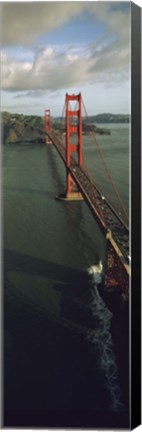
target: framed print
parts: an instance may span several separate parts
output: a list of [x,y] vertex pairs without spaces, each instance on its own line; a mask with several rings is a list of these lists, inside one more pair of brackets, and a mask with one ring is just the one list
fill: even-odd
[[2,420],[4,428],[23,428],[132,429],[140,424],[141,401],[140,392],[140,369],[141,247],[141,82],[141,10],[135,3],[128,1],[47,1],[19,2],[1,2],[2,29],[1,34],[1,59],[2,65],[1,88],[1,158],[2,184],[1,189],[2,241]]

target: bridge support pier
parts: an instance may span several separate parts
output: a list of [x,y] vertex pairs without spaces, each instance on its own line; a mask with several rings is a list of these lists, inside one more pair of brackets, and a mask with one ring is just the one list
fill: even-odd
[[80,201],[84,200],[84,199],[81,193],[79,192],[71,192],[73,193],[68,193],[66,194],[66,198],[64,198],[68,201]]
[[82,195],[78,190],[76,185],[70,173],[67,168],[67,187],[66,196],[66,200],[70,201],[83,200],[83,196]]

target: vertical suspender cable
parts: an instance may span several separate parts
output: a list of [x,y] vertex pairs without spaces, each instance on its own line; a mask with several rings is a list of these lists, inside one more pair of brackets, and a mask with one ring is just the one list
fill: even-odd
[[[108,168],[102,152],[98,143],[96,139],[96,137],[93,129],[90,125],[90,129],[91,129],[95,140],[95,144],[101,159],[105,169],[107,175],[109,179],[115,193],[123,210],[124,213],[127,220],[129,221],[128,214],[125,208],[122,200],[116,188],[115,184],[113,180],[110,172]],[[83,101],[83,105],[86,116],[88,119],[88,115]]]

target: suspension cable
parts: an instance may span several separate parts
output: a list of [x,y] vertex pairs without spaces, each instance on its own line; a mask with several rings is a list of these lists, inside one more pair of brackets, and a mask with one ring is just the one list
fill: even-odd
[[65,111],[65,100],[64,103],[61,116],[60,118],[59,127],[60,132],[61,130],[62,122],[64,117]]
[[83,157],[83,163],[85,168],[85,172],[86,171],[91,184],[93,187],[93,189],[96,201],[98,211],[104,223],[106,224],[105,221],[103,213],[101,208],[98,202],[98,199],[94,183],[92,178],[90,174],[90,173],[86,160],[84,159],[84,155]]
[[[122,200],[118,192],[112,177],[105,160],[101,149],[96,139],[95,133],[93,129],[94,128],[90,126],[92,125],[89,125],[90,129],[91,129],[95,140],[95,144],[101,159],[107,175],[109,179],[113,189],[117,197],[125,215],[128,221],[129,221],[128,214],[126,210]],[[84,103],[83,99],[83,106],[87,119],[88,117],[88,116]]]

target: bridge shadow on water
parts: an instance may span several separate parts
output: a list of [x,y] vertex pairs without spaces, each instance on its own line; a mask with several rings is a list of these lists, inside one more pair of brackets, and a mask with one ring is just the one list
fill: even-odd
[[[48,166],[50,167],[50,171],[52,178],[54,172],[54,179],[56,183],[57,187],[57,190],[61,189],[60,190],[62,193],[65,192],[65,171],[64,172],[63,170],[61,175],[61,170],[59,170],[59,167],[57,161],[57,155],[55,152],[54,146],[50,145],[48,146],[47,144],[47,152],[46,154]],[[61,163],[63,165],[64,165],[62,161]],[[65,170],[65,168],[63,169]]]
[[[106,427],[106,421],[109,427],[121,427],[128,426],[128,414],[126,407],[120,404],[115,409],[112,403],[112,393],[109,387],[108,370],[108,360],[111,355],[113,359],[112,346],[108,347],[107,339],[111,345],[110,330],[112,316],[99,296],[97,291],[92,296],[92,284],[87,273],[58,264],[6,249],[4,253],[4,313],[5,335],[5,355],[4,366],[5,378],[4,382],[5,398],[5,426],[37,426],[41,426],[44,418],[44,426],[86,426],[91,426],[91,419],[93,414],[94,427]],[[46,287],[43,292],[41,281],[43,277],[47,280],[47,289],[58,302],[58,314],[56,308],[47,309],[46,302],[41,303],[41,296],[46,300]],[[39,282],[38,291],[42,291],[39,296],[39,303],[36,290],[31,292],[31,277],[36,277]],[[11,278],[11,274],[19,275],[18,286],[15,279]],[[26,283],[24,291],[22,277],[26,273]],[[113,372],[114,386],[119,386]],[[101,363],[101,357],[106,364]],[[107,351],[108,355],[105,360]]]

